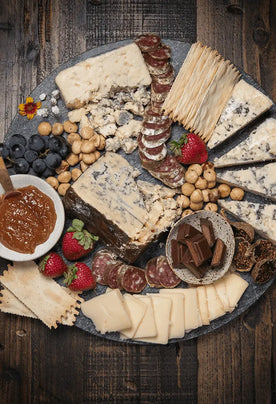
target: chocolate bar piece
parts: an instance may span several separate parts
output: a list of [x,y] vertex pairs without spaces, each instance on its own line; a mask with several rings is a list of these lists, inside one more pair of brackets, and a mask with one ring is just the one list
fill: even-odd
[[213,267],[217,267],[221,265],[222,265],[226,249],[226,247],[224,243],[221,239],[218,238],[216,241],[215,248],[214,246],[214,251],[211,263],[212,268]]
[[215,237],[213,227],[211,221],[206,218],[201,218],[200,221],[200,223],[203,235],[204,235],[208,243],[210,248],[215,244]]
[[199,231],[189,224],[187,223],[183,223],[181,226],[180,224],[177,235],[177,240],[183,244],[186,244],[186,238],[188,238],[200,233]]
[[200,265],[211,257],[212,257],[212,252],[206,239],[203,235],[203,234],[199,233],[192,237],[186,239],[186,244],[190,252],[194,262],[197,267],[201,266]]
[[186,267],[195,277],[199,278],[203,278],[208,269],[207,265],[197,267],[194,263],[190,252],[188,248],[187,248],[182,258],[182,262],[185,268]]
[[183,267],[182,261],[182,257],[187,247],[182,244],[180,244],[177,240],[173,239],[171,241],[171,255],[174,267],[179,268]]

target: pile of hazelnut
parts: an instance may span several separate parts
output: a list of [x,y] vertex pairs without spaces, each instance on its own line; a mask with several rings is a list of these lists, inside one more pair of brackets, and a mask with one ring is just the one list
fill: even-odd
[[182,194],[177,197],[177,203],[183,208],[182,217],[190,214],[194,211],[202,210],[202,209],[210,211],[217,212],[218,210],[217,200],[221,198],[225,198],[229,196],[233,200],[242,200],[244,196],[244,191],[240,188],[235,187],[231,189],[229,185],[225,184],[221,184],[217,186],[217,178],[214,166],[210,161],[202,164],[194,164],[190,165],[185,174],[185,183],[182,185],[181,190]]

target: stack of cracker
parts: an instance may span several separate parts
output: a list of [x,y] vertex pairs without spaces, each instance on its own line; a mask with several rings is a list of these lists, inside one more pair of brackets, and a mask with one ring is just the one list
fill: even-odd
[[233,91],[233,88],[240,78],[240,74],[230,61],[224,59],[217,51],[205,46],[202,43],[198,42],[191,46],[190,50],[162,107],[165,114],[171,117],[173,121],[177,121],[183,125],[185,129],[192,131],[200,136],[203,140],[207,142],[211,136],[218,120],[223,110]]
[[59,323],[66,325],[73,325],[79,312],[80,304],[83,300],[77,293],[61,286],[52,279],[46,277],[40,273],[36,264],[32,261],[20,263],[16,262],[13,266],[9,265],[7,270],[0,277],[0,281],[4,289],[0,291],[2,295],[0,305],[0,310],[3,312],[39,319],[50,328],[56,328]]

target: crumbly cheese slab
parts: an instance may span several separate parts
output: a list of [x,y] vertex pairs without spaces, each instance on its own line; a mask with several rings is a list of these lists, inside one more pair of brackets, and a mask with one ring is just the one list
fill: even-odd
[[134,336],[134,339],[146,338],[147,337],[156,337],[157,333],[156,323],[155,320],[153,308],[152,300],[150,296],[140,295],[135,295],[134,297],[139,300],[146,304],[146,310],[144,316],[139,324]]
[[145,303],[141,300],[136,299],[135,297],[131,295],[126,293],[123,297],[127,310],[131,320],[132,324],[130,328],[121,330],[121,337],[122,339],[127,338],[129,339],[134,337],[135,334],[145,314],[147,307],[146,303]]
[[207,301],[207,297],[206,290],[205,286],[200,286],[196,288],[196,289],[198,297],[199,310],[201,318],[202,324],[203,325],[208,325],[210,324],[208,306]]
[[61,92],[67,108],[74,109],[82,106],[93,100],[99,100],[108,95],[113,89],[135,88],[143,85],[148,86],[151,82],[151,78],[141,52],[136,44],[132,43],[101,55],[87,59],[75,65],[60,72],[56,77],[55,81]]
[[248,223],[252,225],[256,231],[262,236],[271,240],[276,245],[276,205],[272,204],[261,204],[245,201],[231,201],[219,200],[218,203],[220,206],[241,220]]
[[227,294],[229,299],[230,311],[234,310],[243,294],[249,285],[247,281],[245,280],[239,275],[235,273],[230,273],[232,274],[228,274],[224,277],[225,279],[226,288]]
[[170,315],[169,338],[169,339],[178,338],[183,338],[185,334],[184,308],[184,296],[181,294],[166,294],[166,289],[164,289],[164,291],[161,295],[165,297],[169,297],[171,299],[172,303],[171,311]]
[[62,317],[65,317],[67,312],[70,312],[76,305],[76,300],[70,296],[64,291],[62,287],[57,284],[53,279],[45,277],[38,269],[37,265],[32,261],[20,263],[15,262],[13,266],[8,265],[8,270],[3,272],[3,276],[0,277],[0,282],[26,306],[42,321],[50,328],[52,327],[56,328],[58,322],[61,322]]
[[211,149],[217,146],[246,126],[272,107],[273,103],[268,97],[244,80],[240,80],[235,86],[232,94],[227,104],[218,121],[211,137],[208,143],[208,147]]
[[210,284],[205,286],[207,299],[209,317],[210,321],[211,321],[225,314],[226,312],[218,295],[214,286],[215,285]]
[[225,311],[226,312],[230,311],[230,306],[229,299],[226,288],[226,280],[225,276],[220,279],[214,282],[214,286],[218,296],[222,304]]
[[112,291],[95,297],[81,304],[81,309],[84,315],[92,320],[97,330],[103,334],[107,332],[119,331],[130,328],[132,324],[131,320],[121,293],[118,288]]
[[215,167],[222,167],[259,162],[263,162],[276,159],[276,119],[272,118],[268,118],[263,123],[253,130],[247,138],[228,152],[220,157],[214,159],[214,163]]
[[272,163],[268,163],[261,167],[256,167],[244,168],[237,170],[232,170],[228,169],[223,172],[217,173],[217,180],[232,186],[237,186],[253,193],[261,195],[268,197],[273,200],[276,200],[276,162]]

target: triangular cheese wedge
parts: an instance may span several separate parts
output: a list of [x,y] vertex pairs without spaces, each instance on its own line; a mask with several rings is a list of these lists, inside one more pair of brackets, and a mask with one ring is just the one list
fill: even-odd
[[146,304],[147,308],[144,316],[138,327],[134,336],[135,340],[137,337],[137,339],[147,337],[153,337],[157,335],[157,332],[153,309],[152,300],[149,296],[141,295],[134,295],[134,296],[137,300],[141,300],[142,302]]
[[227,153],[223,155],[219,158],[215,158],[214,163],[215,167],[221,167],[267,161],[272,160],[276,160],[276,119],[268,118],[262,124],[252,131],[248,137],[243,141]]
[[229,300],[230,307],[230,311],[233,311],[237,305],[241,297],[248,286],[249,285],[247,281],[245,280],[239,275],[235,273],[230,273],[232,274],[228,274],[223,278],[225,279],[226,289]]
[[243,221],[248,223],[252,225],[256,231],[262,236],[269,239],[274,243],[276,243],[276,205],[272,204],[261,204],[245,201],[231,201],[219,200],[218,202],[220,206],[235,216]]
[[220,118],[208,143],[208,147],[211,149],[217,146],[236,133],[272,107],[273,103],[268,97],[254,87],[243,80],[240,80],[235,86],[232,95],[220,117]]
[[217,173],[217,178],[219,182],[227,183],[228,185],[241,187],[242,188],[253,193],[263,195],[272,199],[276,201],[276,162],[267,164],[261,167],[253,167],[236,170],[228,170],[224,172]]
[[213,284],[221,302],[225,311],[226,312],[230,311],[230,306],[229,299],[227,293],[226,286],[225,277],[222,277],[222,278],[214,282],[214,284]]

